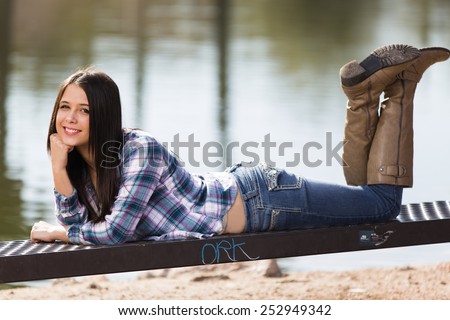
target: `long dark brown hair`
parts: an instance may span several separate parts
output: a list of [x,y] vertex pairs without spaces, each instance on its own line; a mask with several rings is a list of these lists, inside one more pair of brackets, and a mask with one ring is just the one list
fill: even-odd
[[[89,138],[88,149],[94,160],[96,173],[96,191],[98,202],[96,211],[90,204],[87,197],[86,187],[90,179],[88,165],[76,149],[70,152],[68,158],[67,172],[72,185],[77,191],[80,202],[89,209],[89,219],[97,222],[102,220],[110,213],[111,207],[117,194],[119,185],[119,176],[117,166],[120,161],[118,152],[104,147],[109,143],[113,142],[121,144],[123,138],[120,94],[116,83],[105,73],[88,69],[81,69],[62,82],[55,103],[50,122],[47,143],[47,149],[50,153],[50,135],[56,132],[56,117],[62,97],[68,85],[75,84],[82,88],[86,94],[90,108],[89,115]],[[116,166],[105,166],[101,164],[106,158],[110,164],[112,159]],[[94,214],[97,210],[101,215]]]

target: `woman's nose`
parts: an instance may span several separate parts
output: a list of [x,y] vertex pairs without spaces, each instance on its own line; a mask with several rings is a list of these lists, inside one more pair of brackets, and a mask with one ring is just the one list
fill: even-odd
[[76,121],[76,116],[74,112],[71,111],[66,114],[66,116],[65,121],[69,123],[75,123]]

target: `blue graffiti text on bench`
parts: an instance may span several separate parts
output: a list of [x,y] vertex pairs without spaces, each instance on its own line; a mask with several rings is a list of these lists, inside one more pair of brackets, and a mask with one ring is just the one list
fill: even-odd
[[226,261],[221,260],[221,254],[222,252],[222,257],[225,256],[225,260],[231,262],[237,262],[236,255],[236,251],[238,250],[244,254],[249,260],[256,260],[260,257],[251,257],[245,252],[244,248],[245,242],[235,243],[235,240],[233,238],[230,240],[223,240],[213,243],[207,243],[203,245],[202,250],[202,264],[211,264],[224,262]]

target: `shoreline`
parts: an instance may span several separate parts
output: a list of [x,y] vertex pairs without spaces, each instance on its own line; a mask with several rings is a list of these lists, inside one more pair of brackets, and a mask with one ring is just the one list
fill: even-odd
[[96,299],[119,300],[259,300],[387,300],[393,299],[420,300],[450,299],[450,262],[422,266],[368,269],[345,271],[284,272],[278,277],[264,277],[268,261],[232,263],[222,265],[189,267],[143,272],[136,279],[112,280],[104,276],[93,276],[52,280],[51,285],[6,289],[0,290],[0,300],[73,300]]

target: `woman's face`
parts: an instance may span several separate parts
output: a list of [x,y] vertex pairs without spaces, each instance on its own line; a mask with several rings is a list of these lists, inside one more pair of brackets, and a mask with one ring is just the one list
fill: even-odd
[[56,118],[56,130],[65,145],[76,147],[78,149],[87,149],[89,140],[89,105],[87,97],[83,89],[79,85],[71,84],[67,86],[59,104],[59,107]]

